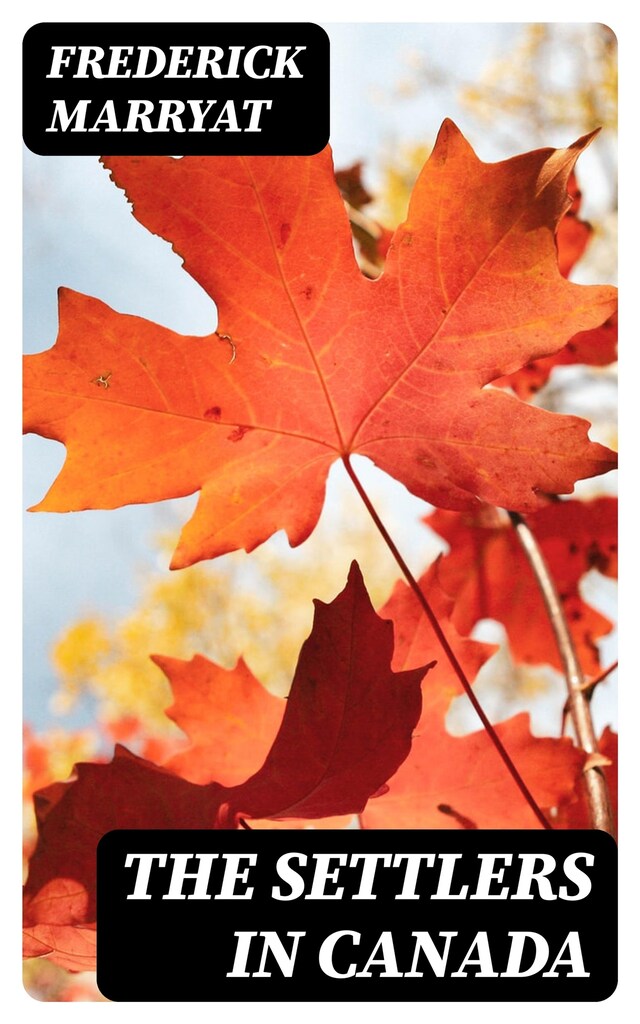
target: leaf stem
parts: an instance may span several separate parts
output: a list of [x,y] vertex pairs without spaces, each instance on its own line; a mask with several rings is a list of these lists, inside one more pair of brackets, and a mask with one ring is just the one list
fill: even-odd
[[[537,540],[527,523],[519,513],[509,512],[510,518],[522,547],[535,576],[545,604],[565,673],[572,719],[578,743],[587,754],[597,753],[598,748],[591,715],[589,699],[584,687],[584,678],[558,592]],[[584,775],[592,827],[614,834],[613,819],[606,779],[600,767],[587,768]]]
[[542,827],[546,829],[553,828],[538,805],[480,704],[464,671],[445,635],[432,608],[384,525],[362,485],[351,464],[348,454],[344,454],[342,460],[346,470],[366,508],[426,615],[447,658],[460,681],[461,685],[506,767],[524,798]]

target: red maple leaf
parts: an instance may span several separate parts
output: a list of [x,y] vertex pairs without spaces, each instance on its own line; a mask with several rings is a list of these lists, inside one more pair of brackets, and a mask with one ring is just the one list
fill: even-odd
[[[516,660],[531,664],[547,663],[562,671],[563,667],[547,612],[522,548],[508,518],[487,506],[472,513],[454,513],[438,510],[425,519],[426,523],[449,543],[452,550],[439,561],[439,580],[445,590],[456,598],[453,620],[462,634],[468,634],[479,619],[491,618],[503,623],[507,631],[511,652]],[[600,673],[600,663],[597,641],[612,630],[612,622],[582,599],[578,586],[585,573],[594,568],[613,579],[617,574],[617,498],[604,497],[586,502],[571,500],[554,503],[527,518],[548,565],[553,566],[553,575],[583,671],[594,676]]]
[[321,511],[327,472],[334,459],[364,454],[422,498],[449,508],[475,507],[478,499],[525,512],[543,506],[546,494],[571,492],[576,479],[603,473],[615,464],[612,452],[588,441],[586,421],[545,412],[485,385],[535,359],[557,351],[577,333],[599,326],[615,309],[615,289],[572,285],[558,271],[554,230],[567,208],[567,179],[588,138],[565,150],[540,150],[496,164],[481,163],[454,125],[447,120],[414,191],[407,220],[395,233],[381,278],[367,281],[356,266],[347,217],[334,180],[329,150],[309,158],[110,158],[103,161],[133,203],[135,217],[150,230],[171,241],[187,270],[217,302],[219,330],[204,338],[184,337],[141,319],[117,313],[95,299],[66,291],[61,292],[59,337],[53,349],[26,359],[26,429],[65,442],[68,456],[59,477],[37,509],[59,511],[157,500],[201,490],[196,512],[183,531],[172,565],[176,568],[241,547],[249,551],[283,527],[294,546],[309,536]]
[[353,564],[345,590],[329,604],[317,601],[312,632],[303,646],[281,726],[262,766],[242,784],[222,787],[217,781],[198,786],[117,746],[112,763],[77,765],[75,781],[56,783],[37,794],[38,841],[25,887],[25,955],[45,955],[71,969],[88,969],[87,941],[95,926],[95,851],[100,837],[114,828],[235,828],[241,815],[256,818],[316,818],[360,812],[369,798],[380,790],[409,752],[412,733],[421,712],[420,683],[427,668],[392,672],[393,626],[374,614],[357,563]]

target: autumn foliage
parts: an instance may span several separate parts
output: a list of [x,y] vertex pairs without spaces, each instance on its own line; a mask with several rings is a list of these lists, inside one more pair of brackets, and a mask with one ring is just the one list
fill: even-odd
[[[450,544],[451,552],[440,561],[438,578],[446,591],[457,596],[453,620],[463,634],[468,634],[479,620],[495,618],[506,626],[512,652],[517,661],[533,664],[544,662],[561,670],[562,666],[551,626],[544,613],[542,596],[530,583],[526,559],[507,517],[486,506],[479,506],[473,513],[454,513],[438,510],[425,521]],[[617,501],[609,496],[582,502],[572,500],[551,504],[529,517],[529,523],[549,564],[554,566],[554,578],[583,671],[594,678],[599,674],[600,666],[597,642],[611,631],[612,623],[582,598],[578,584],[593,567],[609,578],[617,578]]]
[[[329,467],[340,459],[355,478],[352,456],[363,455],[437,509],[425,521],[450,547],[417,583],[447,640],[449,657],[413,586],[401,581],[376,614],[355,561],[344,590],[329,603],[317,601],[313,629],[302,647],[288,700],[270,694],[242,660],[228,670],[198,655],[187,661],[154,653],[173,691],[167,714],[186,737],[163,757],[141,758],[120,744],[109,763],[79,763],[71,781],[48,784],[34,794],[38,831],[25,889],[26,956],[45,956],[71,970],[88,969],[95,959],[95,848],[98,837],[113,828],[305,827],[343,827],[357,815],[360,828],[537,828],[541,822],[517,790],[487,729],[454,737],[445,724],[452,700],[461,693],[460,670],[471,685],[495,648],[469,637],[478,622],[489,617],[504,624],[514,662],[563,668],[543,603],[505,509],[525,514],[551,568],[585,677],[594,682],[602,671],[598,643],[612,624],[581,595],[581,581],[592,568],[612,578],[617,572],[616,501],[609,497],[564,500],[578,481],[605,473],[616,464],[613,451],[588,439],[586,420],[547,411],[527,401],[558,364],[583,360],[601,366],[614,359],[616,294],[611,286],[578,286],[567,278],[589,241],[590,227],[581,221],[574,165],[590,136],[563,150],[542,149],[495,164],[482,163],[456,127],[446,120],[414,190],[406,221],[367,255],[385,269],[374,281],[361,273],[329,149],[310,158],[109,158],[102,161],[142,226],[168,240],[218,308],[219,326],[207,337],[188,337],[110,308],[98,299],[61,289],[59,335],[54,348],[25,360],[25,429],[66,444],[65,467],[36,510],[106,509],[200,492],[195,514],[183,529],[171,566],[177,569],[239,549],[250,552],[281,529],[294,547],[310,536],[321,512]],[[535,737],[523,712],[495,727],[541,814],[558,827],[581,827],[590,821],[580,779],[588,757],[569,737]],[[338,179],[353,208],[367,204],[354,169]],[[601,740],[606,759],[613,762],[615,737],[609,730]]]

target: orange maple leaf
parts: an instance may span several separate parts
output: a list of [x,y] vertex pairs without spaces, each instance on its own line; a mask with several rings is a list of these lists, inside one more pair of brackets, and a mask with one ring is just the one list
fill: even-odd
[[[484,729],[464,736],[453,736],[446,731],[445,717],[453,696],[460,695],[460,686],[447,663],[439,662],[423,683],[423,711],[413,738],[411,753],[390,780],[387,793],[369,801],[360,817],[363,828],[540,828],[540,824],[527,803],[520,798],[489,735]],[[567,739],[537,738],[531,734],[528,714],[521,713],[494,727],[538,805],[545,809],[571,803],[586,756]],[[411,590],[400,582],[379,614],[390,617],[397,629],[393,668],[405,669],[421,661],[427,649],[433,649],[433,632]],[[437,582],[437,565],[420,580],[422,590],[439,611],[439,619],[449,642],[471,680],[494,649],[461,636],[447,616],[445,601]]]
[[[493,382],[500,386],[510,386],[520,398],[527,399],[537,392],[547,381],[554,367],[562,365],[583,364],[595,366],[606,366],[617,359],[617,314],[613,314],[601,325],[591,330],[579,332],[558,352],[553,355],[529,362],[519,370]],[[593,234],[593,226],[579,218],[582,196],[573,172],[567,184],[568,193],[573,197],[571,206],[559,223],[556,236],[559,271],[567,278],[584,253]]]
[[168,677],[174,697],[174,704],[165,712],[183,731],[189,739],[189,746],[173,755],[163,763],[165,767],[194,783],[206,784],[214,778],[224,786],[234,786],[243,782],[262,766],[280,726],[287,701],[269,693],[255,678],[241,658],[233,670],[226,670],[198,654],[188,661],[153,654],[152,659]]
[[179,567],[241,547],[249,551],[283,527],[294,546],[308,537],[321,511],[327,472],[334,459],[364,454],[422,498],[451,509],[473,507],[479,500],[527,512],[543,505],[543,494],[571,492],[576,479],[607,472],[616,458],[608,449],[588,441],[586,421],[545,412],[486,385],[533,359],[555,352],[577,333],[600,325],[615,309],[615,289],[571,284],[558,272],[555,227],[569,205],[566,181],[589,136],[566,150],[540,150],[496,164],[482,163],[453,124],[447,120],[414,190],[407,221],[395,232],[382,277],[367,281],[356,265],[347,217],[334,180],[330,153],[290,158],[110,158],[103,161],[133,203],[136,219],[171,242],[191,274],[215,300],[219,314],[218,331],[204,338],[185,337],[144,320],[116,313],[97,300],[67,291],[60,293],[60,334],[54,349],[26,359],[26,429],[65,442],[68,457],[56,482],[36,509],[54,511],[111,507],[201,492],[196,512],[184,529],[172,565]]
[[581,364],[592,366],[606,366],[616,361],[617,357],[618,331],[618,320],[616,312],[600,326],[588,331],[579,332],[556,354],[527,364],[515,373],[499,379],[494,382],[497,386],[510,386],[520,398],[528,399],[542,388],[547,381],[555,366]]
[[567,190],[571,199],[571,205],[559,223],[556,235],[556,241],[558,252],[558,264],[560,272],[563,276],[568,277],[577,262],[583,255],[593,234],[593,228],[587,221],[581,220],[579,215],[582,203],[582,194],[577,182],[575,173],[571,172],[567,184]]

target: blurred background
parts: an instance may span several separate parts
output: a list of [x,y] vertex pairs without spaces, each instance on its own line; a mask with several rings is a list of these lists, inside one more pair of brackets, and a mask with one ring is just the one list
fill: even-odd
[[[75,761],[109,755],[117,738],[142,755],[159,758],[179,740],[180,732],[162,713],[172,700],[164,675],[147,658],[153,652],[187,659],[198,652],[229,668],[241,653],[257,677],[273,692],[286,694],[302,642],[311,628],[313,597],[329,601],[343,588],[351,560],[357,557],[376,607],[385,601],[400,574],[340,466],[333,467],[321,522],[309,540],[294,552],[280,533],[249,556],[240,552],[172,574],[167,571],[171,550],[196,497],[102,513],[26,514],[24,530],[24,710],[27,762],[25,793],[28,809],[33,791],[55,779],[65,779]],[[583,199],[579,215],[595,228],[587,249],[571,276],[580,283],[616,283],[617,62],[615,36],[598,24],[327,24],[332,56],[332,143],[337,170],[358,165],[369,199],[362,208],[370,222],[392,229],[403,219],[410,190],[445,116],[455,120],[482,160],[494,161],[542,146],[563,146],[599,126],[603,131],[579,161],[577,172]],[[57,288],[62,285],[99,297],[119,311],[143,316],[184,334],[207,334],[216,328],[216,306],[184,271],[169,245],[141,228],[95,157],[40,157],[24,151],[24,312],[26,352],[50,348],[57,334]],[[474,634],[503,646],[483,671],[476,691],[493,721],[529,709],[534,733],[558,736],[565,697],[564,682],[551,666],[513,665],[502,625],[485,621]],[[558,366],[533,401],[547,409],[580,414],[593,423],[592,438],[616,447],[616,367]],[[422,572],[447,545],[421,521],[430,508],[362,458],[357,471],[415,574]],[[25,439],[25,508],[41,499],[64,461],[63,446],[31,435]],[[28,982],[38,999],[93,999],[92,979],[75,980],[44,960],[28,964]],[[610,619],[615,618],[615,584],[594,569],[581,582],[581,595]],[[616,723],[614,672],[593,696],[596,732]],[[478,728],[463,702],[454,702],[447,724],[456,733]],[[579,495],[613,494],[614,473],[579,486]],[[606,667],[615,659],[615,632],[602,641],[601,664]],[[33,842],[33,822],[28,813],[27,853]]]

